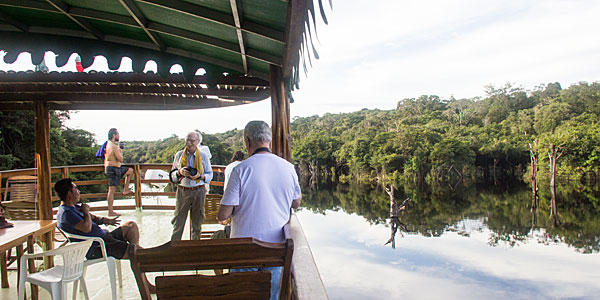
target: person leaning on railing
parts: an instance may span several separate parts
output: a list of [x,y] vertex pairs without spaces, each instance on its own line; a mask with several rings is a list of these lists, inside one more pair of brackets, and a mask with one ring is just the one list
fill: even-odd
[[[139,245],[139,229],[137,225],[134,221],[128,221],[111,232],[101,228],[97,225],[119,225],[120,221],[117,217],[111,218],[101,217],[91,214],[87,204],[79,204],[80,196],[79,190],[69,177],[56,182],[54,188],[61,200],[56,219],[58,228],[68,233],[85,236],[102,238],[106,247],[107,255],[120,259],[128,259],[128,247],[135,245]],[[86,256],[89,260],[101,257],[102,253],[99,245],[95,241]]]

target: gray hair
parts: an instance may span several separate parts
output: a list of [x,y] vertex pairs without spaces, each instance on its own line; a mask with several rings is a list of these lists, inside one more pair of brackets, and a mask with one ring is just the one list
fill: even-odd
[[262,121],[254,120],[256,121],[251,121],[245,126],[244,133],[244,138],[247,138],[252,141],[263,142],[272,142],[272,134],[271,130],[269,126],[266,122]]
[[196,135],[197,138],[200,144],[202,141],[202,135],[197,131],[193,131],[189,132],[186,136],[186,138],[191,134]]

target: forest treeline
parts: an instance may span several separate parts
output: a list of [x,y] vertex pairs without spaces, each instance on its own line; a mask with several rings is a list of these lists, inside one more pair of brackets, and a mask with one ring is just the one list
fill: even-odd
[[543,84],[530,91],[507,84],[499,88],[490,86],[486,87],[486,98],[442,99],[438,96],[428,95],[400,100],[394,110],[365,110],[349,113],[297,118],[292,123],[293,158],[305,173],[315,177],[325,177],[344,182],[380,183],[385,185],[407,180],[432,183],[440,180],[451,181],[455,178],[480,181],[519,180],[523,178],[530,163],[530,143],[538,155],[541,175],[547,174],[548,151],[553,148],[563,153],[558,162],[558,178],[576,178],[598,170],[600,166],[600,83],[581,82],[563,90],[559,83]]
[[[548,154],[552,149],[561,154],[557,163],[558,178],[582,179],[587,175],[596,175],[600,167],[600,129],[597,123],[600,119],[600,83],[581,82],[564,89],[557,83],[543,84],[530,91],[507,84],[500,87],[486,86],[486,96],[462,99],[443,99],[433,94],[400,100],[393,110],[363,110],[355,112],[296,118],[291,123],[292,158],[302,173],[313,182],[324,181],[355,182],[387,185],[407,181],[430,183],[455,180],[488,181],[527,180],[531,149],[538,153],[541,177],[547,172]],[[32,111],[0,112],[0,170],[33,167],[34,128]],[[51,166],[101,163],[94,155],[97,148],[93,134],[84,130],[67,128],[64,124],[70,113],[54,111],[51,115]],[[175,152],[184,147],[184,137],[173,136],[157,141],[126,141],[124,153],[126,163],[170,163]],[[227,164],[234,151],[243,149],[242,130],[236,129],[218,134],[204,134],[203,144],[209,146],[213,155],[212,164]]]

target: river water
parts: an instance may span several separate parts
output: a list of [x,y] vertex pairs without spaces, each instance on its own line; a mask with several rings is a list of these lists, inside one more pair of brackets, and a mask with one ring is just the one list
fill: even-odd
[[559,189],[558,200],[559,224],[555,224],[550,216],[549,196],[541,187],[540,210],[532,214],[531,209],[532,200],[530,187],[514,184],[499,188],[486,186],[422,188],[402,188],[394,195],[402,200],[408,196],[412,200],[398,218],[407,226],[395,233],[395,248],[387,241],[391,238],[389,197],[385,192],[357,186],[346,187],[340,186],[303,189],[303,206],[297,213],[309,242],[323,281],[330,299],[600,299],[600,194],[597,186],[572,189]]

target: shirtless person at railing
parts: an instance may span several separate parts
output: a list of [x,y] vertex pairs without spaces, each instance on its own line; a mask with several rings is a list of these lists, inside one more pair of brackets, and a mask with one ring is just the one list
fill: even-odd
[[134,193],[129,188],[129,184],[133,173],[133,169],[128,167],[122,167],[121,165],[123,161],[122,150],[122,146],[119,145],[119,131],[115,128],[111,128],[108,133],[108,138],[109,140],[106,147],[106,153],[104,162],[105,172],[109,180],[109,184],[107,196],[108,208],[108,216],[119,216],[120,214],[116,213],[113,208],[114,196],[117,187],[120,183],[120,179],[125,175],[124,187],[123,188],[123,195],[130,195]]

